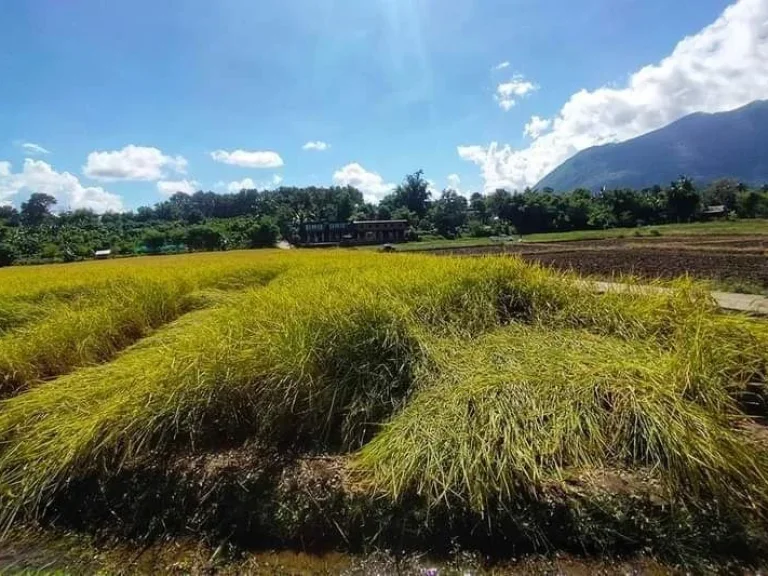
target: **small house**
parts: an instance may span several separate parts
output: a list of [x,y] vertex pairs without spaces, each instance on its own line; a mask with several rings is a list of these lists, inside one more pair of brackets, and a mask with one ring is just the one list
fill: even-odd
[[727,211],[725,205],[708,205],[702,210],[701,214],[704,219],[712,219],[723,218],[727,216]]
[[101,259],[107,259],[111,257],[112,253],[113,252],[109,249],[104,249],[106,250],[98,250],[94,252],[94,258],[98,260]]

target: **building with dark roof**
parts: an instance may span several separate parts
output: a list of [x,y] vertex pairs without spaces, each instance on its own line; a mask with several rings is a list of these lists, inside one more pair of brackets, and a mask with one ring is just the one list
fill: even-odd
[[359,245],[404,242],[409,223],[405,220],[359,220],[350,222],[308,222],[299,227],[299,244],[307,246],[336,245]]

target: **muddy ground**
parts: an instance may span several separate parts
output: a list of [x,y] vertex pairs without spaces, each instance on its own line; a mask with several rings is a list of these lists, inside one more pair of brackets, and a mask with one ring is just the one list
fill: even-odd
[[[531,556],[495,564],[479,554],[458,551],[449,558],[434,559],[425,554],[402,554],[387,550],[358,555],[330,552],[323,554],[313,554],[300,551],[276,550],[253,552],[238,551],[223,545],[209,545],[191,541],[162,542],[144,546],[134,544],[106,545],[68,534],[31,533],[8,542],[0,552],[0,574],[111,574],[120,575],[139,574],[210,575],[232,576],[243,574],[258,576],[288,575],[297,576],[323,575],[366,576],[374,574],[384,576],[481,576],[554,575],[565,574],[577,576],[619,574],[638,575],[687,574],[683,567],[672,564],[663,564],[652,558],[640,557],[629,559],[592,559],[564,554]],[[754,573],[754,571],[733,565],[734,573]]]
[[439,249],[432,252],[465,255],[497,254],[501,253],[518,254],[527,259],[560,269],[577,271],[582,274],[611,278],[620,275],[630,275],[650,279],[668,279],[687,274],[697,278],[729,282],[743,282],[768,291],[768,236],[660,237],[630,237],[600,240],[544,243],[528,243],[524,242],[495,246]]

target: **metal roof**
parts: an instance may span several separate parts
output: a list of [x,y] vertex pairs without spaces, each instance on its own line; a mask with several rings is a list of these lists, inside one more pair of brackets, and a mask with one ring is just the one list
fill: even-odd
[[356,220],[352,222],[355,224],[390,224],[394,223],[403,224],[403,223],[407,224],[407,220],[401,219],[397,220]]

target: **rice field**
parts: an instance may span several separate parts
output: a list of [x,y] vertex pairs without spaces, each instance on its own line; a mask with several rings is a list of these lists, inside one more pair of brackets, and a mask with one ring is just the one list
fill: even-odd
[[768,510],[768,444],[761,419],[767,415],[763,387],[768,369],[768,323],[719,312],[703,286],[681,279],[670,293],[629,292],[598,294],[578,278],[507,257],[463,258],[337,250],[231,252],[0,269],[0,526],[11,531],[30,524],[138,536],[187,536],[237,539],[251,544],[323,541],[333,546],[388,545],[405,534],[419,547],[477,543],[533,549],[566,548],[600,552],[703,553],[718,547],[762,551]]

